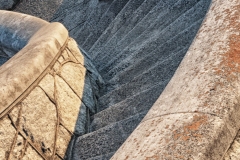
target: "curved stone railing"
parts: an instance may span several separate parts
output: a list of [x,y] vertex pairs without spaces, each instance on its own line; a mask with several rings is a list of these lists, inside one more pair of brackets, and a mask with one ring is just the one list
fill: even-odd
[[[0,84],[1,88],[1,94],[0,92],[2,98],[0,104],[1,108],[0,109],[1,115],[10,110],[12,103],[14,106],[17,102],[17,99],[21,96],[24,91],[26,91],[43,72],[53,60],[67,39],[67,31],[54,24],[47,25],[47,22],[30,16],[24,15],[8,12],[3,12],[1,20],[1,29],[1,46],[8,49],[18,53],[7,62],[1,66],[0,70],[1,76]],[[63,35],[48,35],[42,32],[54,27],[58,29],[63,29]],[[44,38],[40,36],[45,35],[47,40],[43,41]],[[53,37],[54,36],[55,39],[59,39],[58,42],[54,42]],[[41,52],[41,48],[47,51]],[[6,20],[8,19],[12,20],[9,22]],[[56,45],[51,46],[50,42],[51,43]],[[44,29],[39,29],[44,26]],[[24,24],[27,26],[20,26]],[[27,20],[29,21],[25,21],[24,18]]]
[[18,14],[13,12],[1,11],[0,22],[1,26],[0,27],[0,55],[5,54],[2,56],[0,56],[0,66],[6,61],[10,58],[16,53],[25,46],[32,35],[43,26],[49,23],[45,21],[35,17],[31,17],[24,14]]
[[40,19],[27,15],[5,11],[0,11],[0,45],[16,54],[0,67],[0,134],[0,159],[62,159],[67,157],[66,150],[69,145],[69,154],[71,151],[71,146],[74,142],[74,137],[83,134],[87,132],[87,123],[89,118],[89,114],[95,112],[95,103],[92,91],[92,87],[97,88],[94,77],[98,76],[96,72],[86,73],[91,69],[86,66],[85,59],[79,50],[77,45],[74,40],[68,37],[68,32],[62,24],[58,23],[49,23]]
[[239,105],[240,85],[239,81],[240,75],[240,63],[239,59],[240,49],[240,20],[239,22],[240,11],[239,0],[226,1],[222,0],[213,0],[209,11],[201,28],[181,64],[172,79],[146,116],[139,125],[111,159],[136,159],[140,160],[145,159],[218,159],[228,158],[231,153],[225,154],[228,150],[234,139],[240,127],[240,109]]

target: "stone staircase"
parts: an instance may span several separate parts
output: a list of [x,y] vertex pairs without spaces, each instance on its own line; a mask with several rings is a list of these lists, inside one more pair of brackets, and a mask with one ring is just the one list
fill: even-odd
[[[92,61],[105,81],[105,85],[98,100],[98,113],[91,116],[90,128],[90,132],[77,138],[74,145],[72,159],[109,159],[127,138],[136,127],[159,96],[173,75],[175,71],[185,54],[201,24],[209,5],[209,1],[203,0],[170,0],[166,1],[162,0],[141,0],[137,1],[133,0],[115,0],[113,1],[99,1],[94,7],[90,13],[86,13],[88,16],[82,25],[70,30],[70,34],[74,37],[80,46],[92,57]],[[85,6],[87,7],[96,3],[90,2]]]
[[72,139],[70,150],[71,154],[67,155],[67,159],[83,159],[91,160],[110,159],[111,157],[133,131],[152,106],[170,80],[188,49],[198,30],[209,7],[210,0],[83,0],[75,3],[73,1],[63,1],[60,7],[50,20],[61,22],[68,28],[71,37],[75,39],[82,50],[92,62],[104,80],[105,85],[101,87],[100,94],[96,97],[98,104],[96,113],[92,113],[90,119],[88,133]]

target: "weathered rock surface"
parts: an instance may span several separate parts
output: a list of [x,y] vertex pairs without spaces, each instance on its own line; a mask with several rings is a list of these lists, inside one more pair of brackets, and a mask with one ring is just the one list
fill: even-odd
[[12,7],[15,3],[16,0],[0,0],[0,9],[3,10],[12,8]]
[[18,4],[14,10],[15,11],[32,15],[48,21],[49,21],[59,8],[61,5],[63,1],[64,0],[53,0],[45,1],[27,0],[21,0],[19,4]]
[[232,144],[231,145],[231,146],[228,150],[224,157],[224,160],[238,160],[240,156],[240,135],[239,130]]

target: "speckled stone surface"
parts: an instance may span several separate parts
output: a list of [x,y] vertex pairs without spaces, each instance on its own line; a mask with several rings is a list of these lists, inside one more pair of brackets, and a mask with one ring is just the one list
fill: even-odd
[[[144,119],[137,128],[112,159],[231,159],[237,159],[239,152],[238,132],[240,127],[239,94],[239,47],[239,5],[237,0],[213,0],[207,16],[197,36],[172,80]],[[61,159],[65,156],[66,148],[72,136],[84,134],[88,129],[85,125],[89,119],[89,112],[95,113],[94,98],[90,96],[95,92],[95,86],[99,86],[89,78],[98,77],[85,66],[92,66],[88,59],[79,54],[75,43],[70,43],[72,39],[68,39],[68,50],[63,50],[52,67],[48,68],[43,77],[39,78],[40,82],[29,86],[32,87],[22,99],[0,122],[9,128],[0,130],[10,140],[0,145],[3,149],[2,154],[11,159],[17,158],[30,159]],[[29,1],[25,0],[17,6],[16,11],[25,12],[27,8],[29,13],[43,18],[47,20],[52,19],[62,21],[67,24],[78,37],[78,41],[88,50],[107,27],[108,21],[119,18],[121,22],[125,20],[125,14],[118,11],[126,4],[131,9],[136,6],[133,0],[128,0],[100,1],[95,0],[69,1]],[[76,158],[94,156],[92,159],[109,159],[117,147],[114,142],[121,144],[127,136],[123,131],[131,132],[129,128],[136,126],[137,122],[132,124],[124,121],[110,125],[97,131],[78,138],[75,153]],[[128,47],[123,53],[122,57],[136,50],[142,51],[143,53],[158,52],[158,50],[151,50],[156,46],[155,42],[159,40],[165,41],[165,36],[157,36],[149,31],[144,34],[143,39],[147,37],[152,38],[150,34],[157,37],[146,47],[133,43],[129,48],[129,43],[138,36],[138,30],[144,31],[147,24],[139,27],[132,26],[136,32],[129,33],[117,49]],[[110,69],[113,63],[112,58],[117,58],[116,63],[122,59],[115,56],[116,45],[107,45],[111,51],[95,53],[95,60],[99,65],[104,72]],[[190,3],[198,3],[193,9],[178,20],[184,25],[192,24],[183,20],[189,20],[186,16],[194,16],[196,12],[205,2],[196,0],[192,1],[179,0],[174,2],[169,0],[170,4],[177,2],[174,9],[180,16],[183,8],[188,9]],[[155,76],[151,70],[153,78],[145,74],[145,78],[139,77],[130,83],[121,89],[122,92],[114,92],[113,102],[120,102],[120,97],[127,98],[126,92],[138,93],[131,86],[143,86],[140,81],[150,82]],[[129,77],[128,73],[122,74],[119,78],[124,83],[134,78],[137,72],[133,72]],[[148,66],[144,58],[138,65],[131,59],[127,59],[126,64],[134,62],[134,67],[138,66],[138,73],[142,71],[142,64]],[[108,102],[110,96],[105,96],[101,104],[103,108],[114,104]],[[51,45],[56,45],[58,49],[65,40],[61,41],[65,34],[54,37],[60,41],[60,46],[55,40]],[[110,80],[112,74],[117,75],[122,66],[109,73],[103,73]],[[94,23],[99,17],[106,18],[95,25],[85,22],[92,18]],[[41,41],[41,34],[36,34],[29,42]],[[45,127],[44,121],[32,121],[36,117],[40,120],[42,116],[46,121],[52,121]],[[43,131],[50,136],[45,139],[35,131]],[[6,44],[16,44],[23,47],[25,43],[12,43],[6,42]],[[74,14],[68,11],[74,4]],[[69,152],[76,140],[71,140]],[[161,65],[154,69],[160,74]],[[52,27],[43,29],[44,35]],[[152,19],[148,19],[151,24],[156,18],[152,15]],[[86,32],[77,28],[84,23],[83,28]],[[20,81],[27,81],[26,78],[22,80],[14,79],[16,83]],[[170,20],[168,16],[164,17],[164,22]],[[100,54],[110,53],[108,57],[102,56]],[[38,60],[46,58],[41,57],[33,62],[38,64]],[[84,137],[90,137],[88,141],[84,141]],[[80,150],[84,150],[85,155],[80,154]],[[36,79],[32,74],[26,76]],[[99,11],[106,13],[102,17]],[[12,63],[7,61],[4,67]],[[32,117],[28,117],[28,113],[32,113]],[[31,125],[39,122],[39,126]],[[6,50],[0,55],[6,55]],[[79,116],[78,112],[86,116]],[[45,116],[48,112],[52,116]],[[180,25],[174,26],[181,29]],[[41,66],[47,65],[40,62]],[[94,146],[90,151],[89,146]],[[166,28],[171,30],[173,26]],[[22,56],[16,56],[19,60]],[[112,87],[118,87],[119,83]],[[38,109],[34,110],[34,104]],[[44,111],[44,106],[48,107]],[[78,123],[74,127],[74,122]],[[12,135],[7,135],[8,131]],[[53,135],[57,135],[54,140]],[[110,129],[112,132],[105,131]],[[107,67],[102,62],[106,63]]]
[[224,160],[238,160],[240,156],[240,133],[238,130],[238,133],[235,138],[232,144],[231,145],[231,146],[228,150],[224,157]]
[[240,127],[240,123],[239,119],[240,115],[239,104],[240,86],[239,82],[240,72],[239,65],[240,65],[238,56],[240,43],[239,30],[240,30],[239,15],[240,8],[238,0],[227,1],[221,0],[213,0],[209,11],[195,39],[175,74],[161,95],[150,110],[149,112],[137,128],[116,153],[112,158],[113,159],[175,159],[222,159],[230,146]]
[[53,16],[59,9],[63,2],[63,0],[43,0],[45,1],[39,0],[21,0],[19,4],[18,4],[14,10],[14,11],[23,13],[30,14],[30,15],[38,17],[45,20],[50,21],[50,20]]
[[9,9],[12,8],[12,7],[15,3],[16,0],[0,0],[0,8],[1,10],[5,9]]
[[[30,29],[23,30],[20,26],[19,30],[16,29],[15,34],[20,35],[25,35],[29,39],[19,39],[23,41],[26,40],[26,46],[23,45],[19,52],[0,67],[0,95],[1,99],[0,104],[0,129],[1,133],[0,144],[0,159],[6,160],[29,159],[63,159],[67,157],[71,154],[71,143],[75,137],[86,133],[88,129],[87,125],[90,112],[95,112],[95,101],[93,98],[94,94],[92,90],[92,86],[90,81],[95,82],[91,73],[86,74],[89,68],[85,66],[85,59],[78,48],[78,46],[74,40],[68,37],[68,32],[64,26],[59,23],[48,23],[42,20],[26,15],[4,11],[0,11],[2,15],[1,19],[5,19],[8,15],[13,18],[24,17],[28,19]],[[10,21],[4,26],[6,31],[10,28],[18,28],[18,23]],[[95,71],[95,77],[100,77]],[[1,30],[3,36],[5,32]],[[43,21],[44,25],[40,26]],[[40,28],[33,28],[37,26]]]

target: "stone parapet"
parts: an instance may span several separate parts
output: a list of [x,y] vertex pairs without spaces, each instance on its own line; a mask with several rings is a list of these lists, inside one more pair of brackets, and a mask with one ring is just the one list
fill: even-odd
[[[65,159],[71,152],[71,147],[74,142],[76,137],[88,132],[88,122],[91,114],[95,112],[96,103],[93,91],[93,86],[95,93],[97,87],[94,77],[99,77],[96,72],[87,72],[93,68],[85,67],[85,58],[81,53],[75,41],[68,36],[68,32],[62,24],[56,22],[51,23],[29,16],[23,14],[1,11],[0,26],[1,44],[17,52],[15,55],[0,67],[0,130],[1,134],[0,139],[0,159],[6,159],[10,160],[17,159]],[[7,18],[12,16],[13,19],[4,23]]]
[[3,48],[11,50],[15,53],[21,50],[26,45],[28,41],[39,29],[45,25],[49,24],[48,22],[43,20],[39,18],[24,14],[20,14],[15,12],[5,11],[1,10],[0,23],[0,46]]

